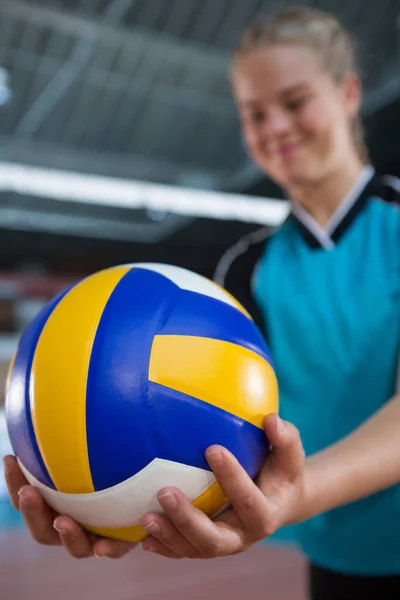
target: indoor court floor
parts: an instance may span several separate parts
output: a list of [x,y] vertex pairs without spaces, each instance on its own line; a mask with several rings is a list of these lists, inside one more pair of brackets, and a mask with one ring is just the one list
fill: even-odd
[[256,547],[248,553],[227,558],[208,561],[172,561],[136,550],[122,560],[92,559],[79,561],[68,557],[60,548],[41,547],[30,539],[16,512],[4,500],[0,505],[0,600],[206,600],[305,600],[305,566],[301,557],[294,551],[283,546],[263,544]]

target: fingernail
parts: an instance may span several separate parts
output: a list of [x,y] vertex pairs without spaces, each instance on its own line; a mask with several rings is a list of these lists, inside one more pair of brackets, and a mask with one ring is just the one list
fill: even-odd
[[166,493],[159,495],[158,498],[161,502],[163,507],[171,509],[175,508],[178,504],[177,500],[174,494],[170,492],[166,492]]
[[149,523],[141,526],[145,529],[151,533],[156,533],[160,531],[160,527],[158,523],[154,521],[152,521]]
[[101,553],[95,552],[94,553],[95,558],[96,558],[100,559],[105,557],[105,555]]
[[224,458],[222,452],[218,450],[213,450],[206,453],[206,455],[207,461],[211,463],[211,465],[216,466],[220,466],[223,464]]
[[66,535],[68,532],[68,530],[57,522],[57,520],[56,519],[53,523],[53,527],[56,531],[62,535]]
[[20,499],[20,503],[21,502],[25,504],[29,504],[30,500],[30,494],[27,488],[20,488],[22,489],[18,490],[18,495]]
[[286,430],[286,425],[278,415],[277,420],[277,429],[280,433],[284,433]]

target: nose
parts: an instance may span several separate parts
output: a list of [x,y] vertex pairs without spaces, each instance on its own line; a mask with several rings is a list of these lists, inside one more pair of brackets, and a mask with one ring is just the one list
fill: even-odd
[[291,124],[291,120],[289,115],[284,111],[280,109],[276,108],[271,110],[268,115],[263,124],[263,133],[266,138],[280,136],[286,134],[290,130]]

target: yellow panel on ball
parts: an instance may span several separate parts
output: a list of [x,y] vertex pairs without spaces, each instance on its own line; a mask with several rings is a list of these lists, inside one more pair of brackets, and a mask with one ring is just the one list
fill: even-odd
[[82,525],[86,530],[101,537],[109,538],[131,542],[140,542],[148,536],[148,532],[144,528],[139,525],[133,525],[128,527],[114,528],[98,528],[86,525]]
[[249,422],[262,429],[265,416],[278,410],[278,387],[275,373],[271,366],[260,356],[247,348],[221,340],[191,336],[158,335],[154,337],[150,360],[149,379],[154,382],[181,392],[209,403]]
[[84,280],[69,291],[52,312],[41,334],[36,348],[32,367],[31,388],[31,411],[34,430],[40,451],[47,469],[57,489],[66,493],[89,493],[94,491],[88,456],[86,433],[86,397],[87,377],[93,344],[99,322],[106,304],[116,286],[130,268],[122,267],[102,271]]

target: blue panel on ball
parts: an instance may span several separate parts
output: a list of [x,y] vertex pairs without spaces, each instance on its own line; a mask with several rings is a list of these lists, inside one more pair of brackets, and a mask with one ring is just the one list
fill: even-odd
[[167,278],[155,272],[133,267],[121,280],[111,295],[100,320],[93,347],[88,374],[86,412],[88,453],[94,490],[104,489],[124,481],[139,471],[157,456],[154,436],[153,409],[148,392],[148,372],[151,348],[158,323],[162,320],[180,289]]
[[202,401],[177,391],[152,382],[150,388],[154,416],[152,424],[153,429],[152,434],[156,437],[157,457],[209,470],[211,470],[203,454],[208,446],[215,444],[222,445],[234,454],[247,472],[252,478],[256,476],[265,460],[269,450],[269,446],[264,431],[250,423],[228,412]]
[[[70,286],[56,297],[41,310],[25,331],[20,340],[11,376],[6,406],[6,420],[11,444],[14,452],[31,474],[42,483],[55,489],[55,485],[52,481],[41,456],[34,431],[33,426],[30,407],[30,381],[31,371],[35,350],[42,331],[48,319],[56,306],[65,295],[73,286]],[[58,398],[54,398],[55,403]]]
[[257,326],[239,310],[217,299],[191,291],[181,290],[176,303],[167,320],[159,327],[158,334],[165,335],[185,335],[212,338],[225,341],[245,347],[260,355],[272,365],[272,360],[267,346]]

